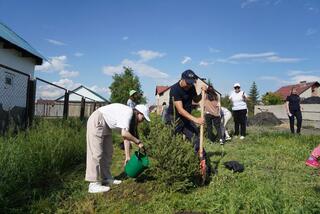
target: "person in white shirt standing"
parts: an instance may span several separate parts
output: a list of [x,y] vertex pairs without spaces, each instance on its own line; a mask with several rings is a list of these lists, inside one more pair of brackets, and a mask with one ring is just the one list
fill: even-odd
[[[145,120],[150,121],[148,107],[144,105],[137,105],[134,109],[122,104],[114,103],[99,108],[91,114],[87,122],[87,149],[86,172],[85,180],[90,182],[88,193],[95,193],[106,192],[110,190],[110,187],[105,185],[120,184],[122,181],[113,179],[110,170],[113,152],[112,134],[112,130],[116,130],[120,131],[123,138],[134,143],[141,148],[143,147],[142,142],[128,131],[133,128],[129,126],[136,126]],[[126,156],[125,164],[128,160]]]
[[247,96],[244,91],[241,90],[240,85],[239,83],[235,83],[234,86],[234,91],[231,92],[229,99],[231,100],[232,104],[232,108],[235,127],[234,125],[235,133],[236,138],[239,134],[239,127],[240,129],[240,138],[241,140],[245,138],[246,134],[246,122],[247,108],[246,99],[247,101]]

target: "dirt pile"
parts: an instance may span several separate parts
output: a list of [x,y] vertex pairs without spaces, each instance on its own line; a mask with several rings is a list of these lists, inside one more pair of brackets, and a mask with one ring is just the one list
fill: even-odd
[[268,126],[273,126],[280,125],[282,123],[273,113],[269,112],[263,112],[256,114],[254,117],[249,120],[249,125]]
[[301,104],[320,104],[320,97],[311,97],[307,98],[301,101]]

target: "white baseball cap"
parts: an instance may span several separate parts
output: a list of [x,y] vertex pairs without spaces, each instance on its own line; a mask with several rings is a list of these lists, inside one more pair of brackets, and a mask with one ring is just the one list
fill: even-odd
[[150,121],[149,114],[149,110],[147,106],[146,105],[138,104],[140,105],[136,105],[135,108],[135,109],[141,113],[141,115],[142,113],[144,117],[149,123]]
[[240,87],[240,84],[239,83],[235,83],[234,86],[235,87]]

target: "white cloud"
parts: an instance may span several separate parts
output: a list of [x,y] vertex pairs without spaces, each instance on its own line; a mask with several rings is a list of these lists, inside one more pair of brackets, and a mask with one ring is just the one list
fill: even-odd
[[223,63],[236,64],[238,64],[238,62],[233,60],[227,59],[217,59],[216,62]]
[[306,33],[306,36],[310,36],[315,34],[319,31],[318,30],[313,28],[309,28]]
[[122,36],[122,40],[126,41],[127,40],[130,38],[128,36],[124,36],[123,38]]
[[316,81],[320,82],[320,76],[312,75],[298,75],[293,77],[292,76],[291,81],[294,83],[298,83],[302,81],[312,82]]
[[207,66],[211,64],[214,64],[216,62],[212,61],[203,60],[201,61],[200,61],[199,65],[202,66]]
[[50,57],[49,63],[48,61],[46,61],[41,65],[40,66],[36,66],[35,69],[36,71],[49,72],[59,71],[63,70],[70,65],[66,64],[67,58],[65,55],[63,55],[61,56]]
[[63,78],[69,78],[79,76],[79,72],[77,71],[71,71],[65,70],[61,70],[59,73],[59,75]]
[[206,61],[200,61],[199,65],[202,66],[208,66],[210,64]]
[[127,59],[124,59],[121,63],[120,65],[112,66],[104,66],[102,69],[103,73],[107,74],[105,75],[110,75],[119,74],[123,72],[123,67],[129,67],[133,69],[136,73],[142,76],[148,77],[156,79],[161,78],[168,78],[169,76],[167,73],[163,72],[158,69],[146,64],[141,61],[135,61]]
[[263,53],[240,53],[233,55],[230,57],[228,58],[231,59],[238,60],[242,59],[246,59],[261,58],[273,56],[276,54],[273,52],[265,52]]
[[299,62],[305,59],[299,58],[287,58],[276,56],[269,56],[271,57],[267,57],[266,60],[267,62],[282,63],[292,63]]
[[245,1],[241,3],[241,8],[244,8],[250,5],[259,1],[260,0],[245,0]]
[[217,53],[222,52],[218,49],[214,49],[216,48],[209,47],[209,52],[213,53]]
[[301,58],[297,58],[281,57],[276,53],[274,52],[263,52],[261,53],[241,53],[235,54],[226,59],[222,60],[220,59],[218,62],[232,63],[241,61],[246,60],[258,62],[280,63],[292,63],[299,62],[305,59]]
[[184,56],[183,60],[181,62],[182,64],[186,64],[188,62],[192,60],[192,58],[188,56]]
[[84,53],[78,52],[77,51],[74,55],[74,56],[79,57],[85,56],[84,55]]
[[93,91],[98,93],[102,93],[109,94],[110,96],[111,92],[110,89],[107,87],[100,87],[96,85],[92,85],[94,86],[88,87],[88,88]]
[[140,61],[142,62],[146,62],[156,58],[161,58],[165,56],[166,55],[165,53],[161,53],[156,51],[148,50],[140,50],[140,51],[133,53],[140,56]]
[[262,76],[258,79],[264,80],[276,82],[277,86],[278,85],[290,84],[290,81],[280,79],[279,77],[273,76]]
[[[317,81],[319,82],[320,80],[320,76],[314,75],[303,75],[299,74],[297,75],[290,76],[286,79],[282,79],[276,76],[262,76],[258,79],[264,80],[276,82],[277,85],[281,86],[291,84],[296,84],[302,81],[312,82]],[[289,74],[294,74],[294,72],[293,72]]]
[[65,46],[66,44],[60,41],[51,39],[46,39],[49,43],[59,46]]
[[78,83],[72,82],[74,81],[66,78],[63,79],[58,80],[60,81],[52,82],[55,84],[64,88],[69,89],[67,90],[72,90],[80,86],[82,84]]
[[289,70],[287,74],[289,75],[287,76],[294,76],[303,74],[307,74],[314,73],[314,71],[310,71],[296,70]]
[[[42,84],[38,86],[37,93],[37,99],[41,98],[42,99],[56,99],[63,95],[65,92],[65,91],[56,87],[46,84]],[[81,85],[80,83],[76,83],[69,79],[65,78],[66,79],[61,79],[58,81],[53,82],[53,83],[69,90],[72,90],[80,86]]]
[[67,57],[64,55],[61,56],[57,56],[53,57],[50,58],[49,62],[44,62],[43,65],[37,66],[35,68],[36,71],[51,73],[54,72],[58,72],[62,79],[63,78],[68,78],[75,77],[79,75],[79,72],[77,71],[71,71],[67,69],[71,65],[67,64]]

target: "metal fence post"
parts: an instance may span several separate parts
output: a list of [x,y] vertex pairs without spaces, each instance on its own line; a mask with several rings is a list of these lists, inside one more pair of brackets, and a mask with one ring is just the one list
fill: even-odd
[[65,91],[64,102],[63,114],[63,118],[66,119],[68,118],[69,102],[69,92],[67,91]]
[[36,90],[36,80],[29,80],[28,85],[28,109],[27,107],[28,113],[28,125],[31,126],[32,126],[33,121],[35,112],[35,108]]
[[80,117],[81,122],[84,118],[85,106],[85,99],[86,98],[82,97],[81,102]]
[[93,109],[91,113],[93,113],[96,109],[96,100],[94,103]]

